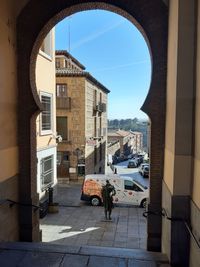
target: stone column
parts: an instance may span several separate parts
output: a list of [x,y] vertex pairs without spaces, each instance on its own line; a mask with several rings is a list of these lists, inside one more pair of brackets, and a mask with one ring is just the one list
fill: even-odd
[[[189,220],[190,214],[190,192],[192,177],[193,137],[194,109],[194,96],[195,98],[194,83],[195,79],[194,77],[195,69],[194,65],[195,59],[195,26],[195,21],[196,17],[195,10],[195,0],[189,1],[185,0],[170,1],[169,23],[168,56],[167,98],[166,117],[166,134],[165,149],[164,172],[163,191],[162,206],[167,212],[169,217],[181,218],[185,220]],[[189,236],[183,222],[170,220],[163,218],[162,231],[162,251],[168,254],[171,263],[175,266],[188,266],[189,252]]]

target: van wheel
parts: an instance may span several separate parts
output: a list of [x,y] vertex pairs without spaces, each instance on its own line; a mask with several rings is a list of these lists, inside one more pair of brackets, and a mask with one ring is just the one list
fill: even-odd
[[100,197],[95,196],[91,197],[91,200],[90,201],[92,206],[99,206],[101,202],[99,198]]
[[147,199],[143,199],[140,205],[142,208],[146,208],[147,204]]

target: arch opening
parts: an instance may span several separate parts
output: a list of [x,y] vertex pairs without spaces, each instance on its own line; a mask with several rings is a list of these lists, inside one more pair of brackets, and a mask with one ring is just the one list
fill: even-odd
[[[68,170],[65,174],[64,172],[65,167],[66,169],[66,163],[67,162],[63,163],[63,157],[67,157],[68,159],[68,163],[71,168],[74,167],[75,169],[78,162],[72,163],[75,165],[70,164],[74,161],[74,157],[76,160],[76,156],[78,159],[79,154],[76,154],[76,149],[79,149],[82,153],[86,151],[84,143],[78,147],[76,148],[73,146],[73,145],[76,142],[72,142],[72,145],[70,148],[69,145],[66,152],[66,145],[61,143],[58,150],[60,161],[61,163],[58,169],[59,175],[58,173],[58,177],[62,176],[62,180],[64,180],[64,176],[70,179],[74,179],[74,175],[70,174],[69,170],[68,166]],[[128,156],[132,157],[134,154],[135,158],[137,154],[143,152],[141,149],[143,148],[138,146],[139,147],[134,148],[133,144],[131,148],[127,147],[126,146],[123,152],[116,151],[116,155],[112,156],[116,158],[119,156],[122,161],[123,158],[123,161],[118,165],[119,169],[117,173],[122,175],[123,173],[121,164],[122,165],[127,166],[128,162],[124,161]],[[89,155],[87,155],[87,158],[83,158],[84,160],[85,165],[85,169],[87,169],[87,173],[84,174],[97,173],[104,173],[104,166],[96,166],[94,170],[89,171],[86,167],[88,160],[94,157],[94,153],[90,151]],[[130,130],[135,131],[141,128],[145,131],[144,132],[143,134],[147,134],[147,129],[145,129],[146,125],[141,121],[137,121],[133,123],[135,123],[137,127],[137,129],[131,129],[131,127],[128,129],[124,129],[122,124],[121,126],[121,130],[126,130],[127,135],[129,131]],[[60,111],[57,110],[57,116],[59,120],[59,122],[67,118],[67,121],[71,121],[72,113],[71,115],[72,111],[71,109],[70,112],[66,112],[65,116],[63,115],[63,111],[58,112]],[[135,172],[135,173],[129,172],[129,174],[131,173],[131,176],[140,182],[142,182],[142,184],[146,185],[148,184],[148,180],[147,179],[143,179],[139,174]],[[134,101],[134,95],[137,95],[137,89],[135,93],[134,92],[134,83],[132,80],[131,85],[132,83],[131,89],[132,89],[130,94],[128,98],[132,96]],[[63,55],[68,56],[67,50],[64,54],[64,49],[61,47],[58,52],[58,57],[65,56]],[[59,75],[59,87],[60,85],[60,84],[64,84],[63,80],[64,80],[64,75]],[[70,87],[71,86],[67,86],[68,96],[72,94]],[[136,133],[132,133],[132,134],[131,138],[134,139],[135,138],[139,138],[139,135],[136,137]],[[120,48],[117,48],[117,53],[120,57]],[[96,10],[99,11],[99,16],[103,16],[104,13],[101,13],[100,10]],[[129,115],[129,117],[128,116],[124,119],[128,119],[130,117],[133,119],[136,118]],[[121,16],[119,16],[115,15],[117,20],[121,19]],[[88,12],[83,15],[85,16],[89,16]],[[64,64],[59,61],[56,63],[60,63],[58,65]],[[124,94],[129,93],[125,91],[127,90],[123,90]],[[37,91],[38,92],[41,86],[38,86]],[[70,132],[74,126],[70,126]],[[88,136],[85,136],[86,139],[92,137]],[[118,30],[118,38],[120,38],[119,36],[120,32]],[[64,137],[66,142],[68,136]],[[116,67],[115,64],[112,64],[112,67]],[[41,70],[37,72],[41,75]],[[144,231],[144,236],[146,236],[146,231]],[[85,66],[87,66],[87,61],[86,59],[86,64],[84,63]],[[97,49],[100,55],[100,51],[97,47]],[[144,245],[146,243],[144,242],[140,244]],[[132,51],[130,49],[129,53],[131,54]],[[102,80],[100,77],[99,81],[102,82]],[[63,135],[67,134],[62,131]],[[129,27],[133,27],[132,23]],[[105,38],[101,36],[101,40]],[[96,78],[96,74],[92,75]],[[117,166],[113,166],[113,168],[117,168]],[[66,34],[65,40],[68,36]],[[127,59],[125,58],[123,64]],[[70,84],[69,78],[68,76],[68,81]],[[113,92],[112,88],[111,90],[111,94]],[[84,27],[86,26],[82,25],[80,26]],[[47,53],[48,51],[48,45],[47,47]],[[94,61],[97,58],[93,58]],[[116,90],[116,88],[115,89],[113,85],[113,89]],[[39,154],[37,158],[40,158]],[[105,48],[104,48],[104,54],[105,52]],[[133,44],[130,45],[133,47]],[[146,248],[144,247],[139,247],[142,248]],[[84,20],[84,16],[82,19]],[[137,32],[137,36],[139,35]],[[132,38],[134,40],[133,35]],[[113,52],[114,55],[114,53],[112,50],[111,53]],[[72,52],[73,56],[74,58],[74,55]],[[78,59],[76,56],[76,60]],[[116,72],[116,76],[118,75]],[[36,74],[36,78],[37,80],[37,76]],[[115,82],[119,82],[118,80]],[[120,169],[121,167],[121,171],[120,173]],[[46,223],[47,225],[47,221],[46,219]],[[59,240],[56,242],[60,242]],[[63,79],[61,82],[62,77]],[[117,89],[120,90],[118,87]],[[114,16],[114,15],[115,14],[111,15]],[[72,19],[73,18],[69,19],[72,20]],[[128,35],[128,33],[125,34]],[[112,38],[112,37],[113,36],[109,37]],[[86,56],[88,56],[87,53]],[[121,61],[120,64],[122,64]],[[134,112],[131,113],[134,114]],[[60,134],[60,132],[57,133]],[[125,174],[128,175],[128,173]],[[45,236],[47,236],[46,233]],[[47,38],[48,40],[48,35]],[[147,48],[145,51],[146,52]],[[73,102],[72,98],[71,99]],[[128,104],[127,102],[126,105]],[[69,234],[70,236],[70,231]],[[67,238],[66,241],[67,243]]]
[[[22,102],[27,101],[28,105],[26,115],[23,108],[19,111],[21,120],[19,123],[19,139],[24,138],[23,142],[27,141],[27,145],[24,146],[20,141],[20,158],[27,156],[27,163],[26,167],[20,169],[20,174],[21,180],[20,185],[21,199],[28,202],[32,199],[36,200],[34,180],[36,169],[36,160],[34,159],[35,151],[35,140],[34,133],[35,129],[34,118],[31,121],[31,132],[24,133],[24,125],[30,124],[30,118],[37,109],[41,107],[36,88],[35,81],[35,63],[41,42],[50,28],[63,18],[66,14],[70,15],[78,11],[93,9],[103,9],[112,11],[138,23],[141,25],[140,29],[144,29],[143,34],[146,33],[145,37],[148,36],[148,41],[151,47],[151,53],[153,61],[153,65],[151,85],[148,95],[142,108],[149,116],[152,122],[151,147],[151,154],[155,167],[151,172],[154,177],[153,183],[157,183],[157,191],[150,195],[150,203],[149,208],[161,210],[161,188],[163,168],[163,153],[162,149],[164,142],[165,101],[166,65],[166,51],[167,29],[167,10],[163,3],[153,3],[147,4],[145,0],[139,3],[135,2],[131,4],[122,3],[117,1],[112,1],[112,6],[104,2],[95,2],[89,1],[85,4],[81,4],[71,5],[70,0],[67,4],[60,0],[60,5],[56,4],[48,4],[48,9],[42,14],[40,19],[35,23],[32,34],[25,29],[30,26],[30,22],[25,25],[26,14],[32,9],[31,15],[34,17],[38,10],[42,9],[44,3],[35,3],[32,0],[23,11],[18,20],[18,49],[20,56],[19,62],[25,66],[30,66],[29,70],[24,71],[24,67],[19,68],[18,79],[19,77],[19,97]],[[161,220],[150,218],[147,223],[153,226],[155,219],[157,224],[148,231],[150,237],[148,241],[148,248],[154,250],[160,250],[161,246]],[[20,223],[21,221],[21,240],[34,240],[34,229],[38,232],[37,224],[33,225],[32,219],[27,223],[33,226],[33,230],[29,231],[29,235],[26,234],[27,229],[24,228],[23,215],[21,214]],[[157,131],[158,127],[160,132],[160,138],[156,141]],[[25,49],[22,44],[25,39],[27,43]],[[148,12],[152,9],[154,17]],[[143,7],[143,12],[141,15],[141,7]],[[19,32],[25,32],[24,36]],[[30,213],[30,219],[34,216]],[[158,164],[162,165],[157,169]],[[156,101],[156,105],[152,106]],[[160,114],[159,119],[157,114]]]

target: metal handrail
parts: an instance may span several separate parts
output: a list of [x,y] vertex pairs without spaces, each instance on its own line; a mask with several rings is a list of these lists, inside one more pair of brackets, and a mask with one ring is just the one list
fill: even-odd
[[154,211],[147,211],[143,212],[143,216],[146,218],[149,216],[147,215],[152,215],[165,217],[168,220],[173,221],[171,222],[178,221],[184,223],[184,225],[195,242],[198,248],[200,249],[200,242],[197,238],[192,231],[191,227],[185,219],[177,217],[169,217],[166,210],[163,208],[161,209],[163,210],[158,212]]
[[34,208],[34,212],[38,210],[38,209],[42,210],[42,209],[41,207],[36,205],[23,203],[19,202],[9,199],[5,199],[1,201],[0,202],[0,206],[5,204],[8,203],[9,203],[10,208],[11,207],[15,205],[24,206],[28,207],[29,206]]
[[163,216],[167,218],[168,220],[175,221],[179,221],[184,223],[184,225],[188,231],[191,237],[192,237],[196,244],[199,249],[200,249],[200,243],[194,234],[191,228],[191,224],[190,226],[187,221],[185,219],[181,218],[177,218],[169,217],[166,210],[163,207],[162,212],[163,210]]

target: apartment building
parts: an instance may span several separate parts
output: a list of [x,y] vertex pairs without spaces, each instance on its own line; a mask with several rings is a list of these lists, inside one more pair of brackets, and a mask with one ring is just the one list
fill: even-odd
[[127,156],[132,153],[137,153],[142,151],[143,137],[142,139],[143,134],[139,132],[134,132],[121,130],[113,131],[112,130],[108,132],[108,141],[110,149],[108,150],[111,150],[111,146],[112,142],[114,144],[118,141],[119,141],[120,147],[120,149],[118,148],[117,147],[116,156]]
[[54,28],[48,34],[44,40],[38,54],[36,64],[36,84],[43,110],[37,117],[36,121],[37,151],[37,192],[41,200],[44,196],[49,187],[56,185],[57,181],[56,158],[57,158],[56,129],[56,114],[55,91],[55,50],[54,41],[55,43]]
[[80,179],[83,175],[93,173],[105,173],[107,139],[107,96],[110,91],[90,74],[86,72],[84,66],[70,54],[66,51],[56,51],[56,108],[57,134],[62,136],[62,142],[58,145],[57,156],[57,168],[59,181],[64,182],[68,180],[66,179],[75,180]]

